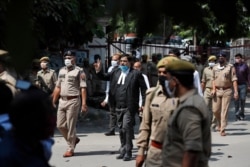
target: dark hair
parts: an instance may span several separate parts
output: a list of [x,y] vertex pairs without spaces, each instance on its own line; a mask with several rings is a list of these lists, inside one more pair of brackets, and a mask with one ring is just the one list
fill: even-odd
[[238,53],[234,56],[237,57],[243,58],[242,54]]
[[170,72],[173,77],[174,75],[185,88],[190,89],[194,87],[194,79],[193,72],[177,73],[179,72]]
[[7,113],[8,113],[8,110],[10,106],[10,104],[13,98],[13,95],[11,89],[6,85],[5,81],[0,81],[0,93],[1,91],[0,96],[0,114]]
[[169,54],[172,54],[170,53],[174,54],[179,57],[180,56],[180,52],[179,49],[176,48],[172,49],[169,51]]
[[127,57],[128,62],[133,62],[134,61],[133,57],[128,54],[122,54],[120,58],[120,59],[124,57]]
[[54,132],[55,124],[56,121],[55,116],[56,111],[52,104],[51,100],[49,95],[41,90],[33,86],[31,86],[28,90],[24,90],[20,93],[16,95],[11,104],[9,113],[10,117],[10,120],[13,125],[15,134],[27,138],[27,140],[37,139],[40,140],[45,139],[52,136]]

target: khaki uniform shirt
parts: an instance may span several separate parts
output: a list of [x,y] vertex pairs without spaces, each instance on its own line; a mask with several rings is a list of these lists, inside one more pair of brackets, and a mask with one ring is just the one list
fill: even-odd
[[220,69],[219,66],[221,65],[217,64],[213,67],[213,79],[215,83],[215,86],[219,88],[228,88],[232,87],[232,82],[237,80],[236,72],[234,66],[231,64],[226,64],[223,69]]
[[197,167],[207,167],[209,158],[211,153],[211,147],[210,114],[206,105],[204,99],[199,96],[196,90],[191,90],[184,95],[185,96],[180,97],[178,108],[174,111],[170,118],[168,122],[167,131],[164,136],[163,153],[163,165],[161,166],[168,167],[182,167],[182,162],[185,151],[194,151],[199,152],[198,159],[198,163]]
[[16,83],[16,79],[6,71],[5,71],[1,73],[0,74],[0,79],[5,81],[6,83],[7,81],[7,85],[11,90],[13,94],[14,97],[17,93],[18,92],[16,88],[15,89]]
[[211,67],[206,67],[203,72],[201,82],[205,83],[205,88],[210,88],[211,90],[212,86],[212,80],[213,72]]
[[[51,91],[53,91],[55,87],[57,79],[57,75],[55,71],[56,70],[50,69],[45,69],[47,70],[42,70],[38,71],[37,76],[37,77],[40,76],[43,80],[44,82]],[[43,86],[40,84],[42,83],[37,83],[39,84],[39,87]]]
[[147,90],[146,97],[146,99],[143,112],[142,121],[140,125],[139,131],[139,135],[137,139],[137,145],[139,148],[138,153],[139,155],[143,155],[144,153],[148,148],[150,140],[152,140],[156,141],[160,143],[163,143],[163,139],[165,132],[166,127],[169,117],[170,113],[177,107],[178,102],[177,98],[167,98],[163,93],[162,86],[157,86],[159,87],[154,87]]
[[79,96],[80,94],[80,89],[84,87],[87,87],[85,79],[85,77],[82,77],[83,72],[80,67],[76,66],[73,66],[69,71],[66,66],[60,69],[58,76],[58,80],[56,86],[61,88],[60,95],[61,96]]

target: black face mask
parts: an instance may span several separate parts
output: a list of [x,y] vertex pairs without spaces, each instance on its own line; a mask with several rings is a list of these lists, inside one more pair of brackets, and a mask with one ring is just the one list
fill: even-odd
[[165,82],[166,78],[165,76],[159,76],[158,79],[160,84],[164,87],[165,86]]
[[224,64],[225,60],[219,60],[220,65],[221,64]]

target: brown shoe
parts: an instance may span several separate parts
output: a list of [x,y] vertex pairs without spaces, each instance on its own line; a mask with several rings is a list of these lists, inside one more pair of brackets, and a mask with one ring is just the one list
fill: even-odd
[[221,137],[222,136],[226,136],[226,135],[225,131],[221,131],[223,132],[220,132]]
[[75,148],[76,146],[80,141],[80,138],[77,137],[75,140]]
[[74,152],[70,151],[66,151],[63,155],[63,157],[72,157],[74,154]]

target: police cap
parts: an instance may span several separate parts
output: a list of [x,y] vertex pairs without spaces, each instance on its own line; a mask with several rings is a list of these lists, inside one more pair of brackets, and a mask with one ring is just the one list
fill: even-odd
[[158,62],[157,67],[157,68],[164,67],[168,64],[174,61],[178,60],[178,58],[172,56],[168,56],[163,58]]
[[173,61],[170,63],[169,63],[165,66],[167,71],[171,73],[186,74],[194,73],[195,69],[195,68],[194,64],[191,63],[187,61],[178,59],[179,60]]
[[45,56],[41,58],[40,57],[40,62],[45,61],[49,62],[50,61],[49,57]]
[[68,50],[70,51],[66,51],[64,54],[64,58],[66,56],[75,56],[75,52]]
[[216,56],[214,55],[210,55],[208,59],[208,61],[216,61]]

